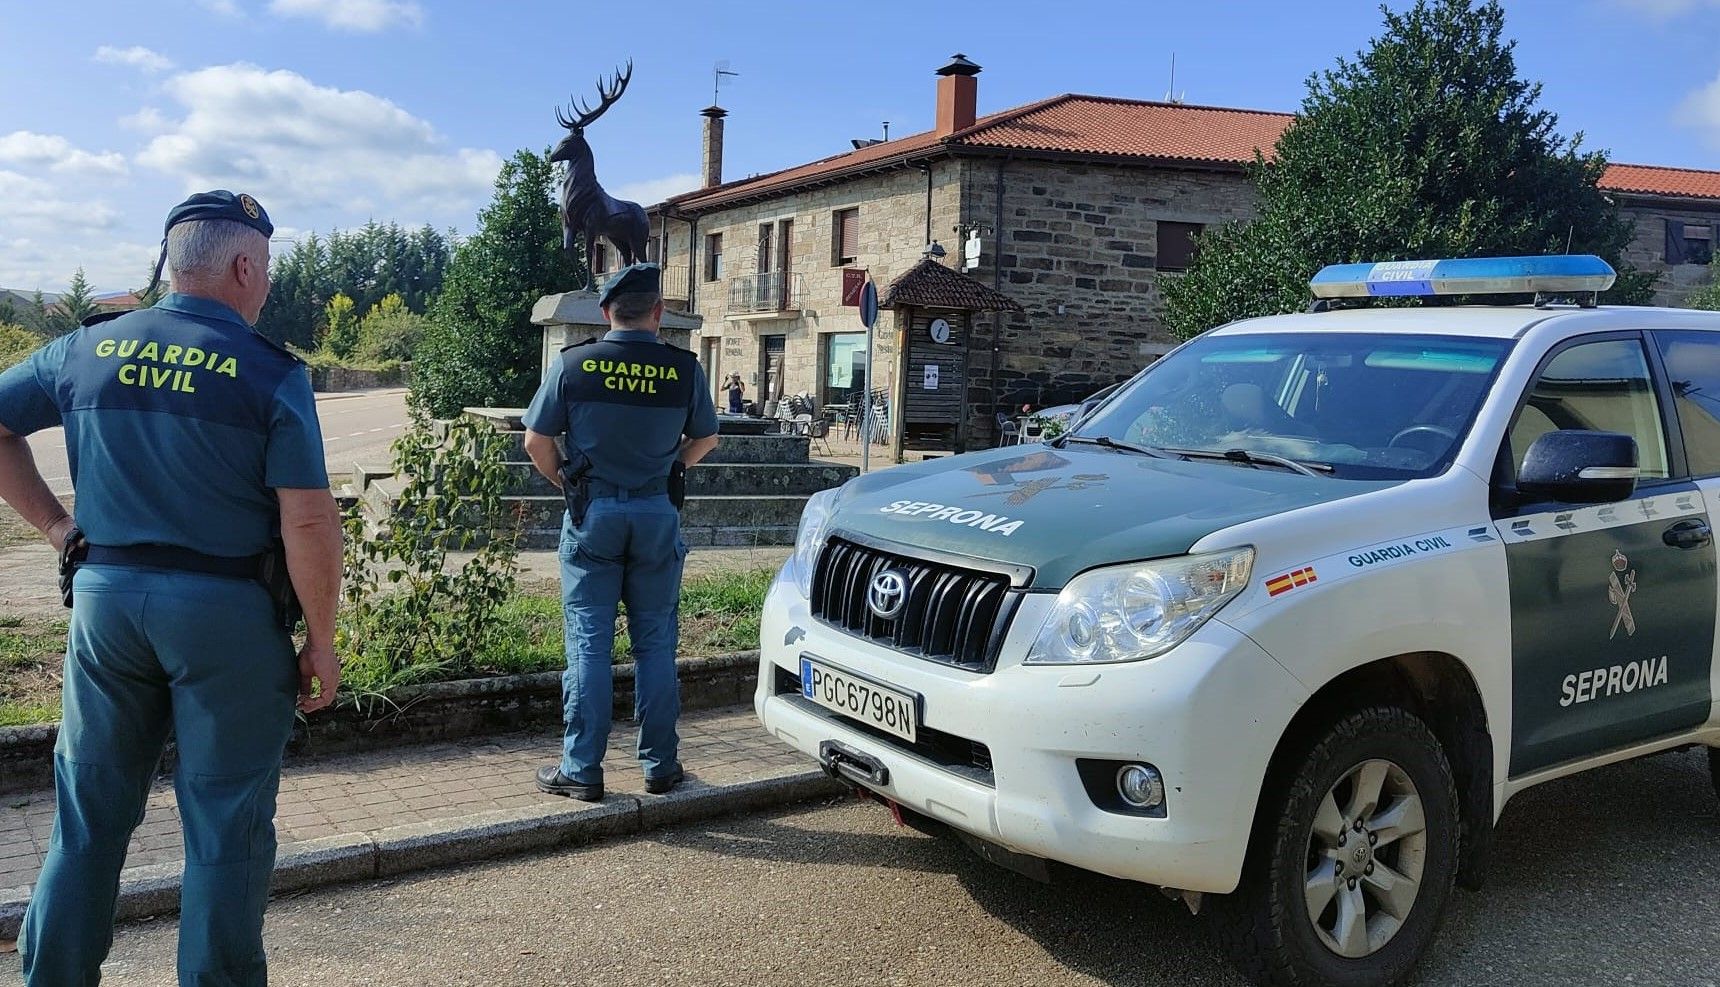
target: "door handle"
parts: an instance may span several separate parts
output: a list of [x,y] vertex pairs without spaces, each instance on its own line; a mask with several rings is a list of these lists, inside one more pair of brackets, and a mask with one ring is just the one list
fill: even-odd
[[1663,534],[1663,540],[1666,545],[1680,549],[1693,549],[1709,544],[1712,540],[1712,529],[1706,521],[1693,519],[1678,522],[1667,528]]

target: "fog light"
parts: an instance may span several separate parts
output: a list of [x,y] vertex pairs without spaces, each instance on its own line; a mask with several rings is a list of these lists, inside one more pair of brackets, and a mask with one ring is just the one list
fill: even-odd
[[1117,773],[1117,787],[1119,795],[1126,804],[1134,808],[1145,809],[1159,808],[1164,802],[1164,786],[1159,771],[1148,765],[1129,764],[1119,769]]

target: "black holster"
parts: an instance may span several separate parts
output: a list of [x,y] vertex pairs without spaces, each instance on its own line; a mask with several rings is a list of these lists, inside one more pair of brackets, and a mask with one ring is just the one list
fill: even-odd
[[257,578],[266,591],[274,607],[275,616],[278,622],[289,634],[295,631],[303,613],[287,564],[286,548],[283,540],[277,538],[266,553],[261,556]]
[[589,482],[592,463],[582,454],[575,452],[570,454],[570,459],[562,464],[559,472],[563,493],[571,523],[576,528],[582,526],[591,500]]
[[67,535],[59,559],[59,581],[63,605],[67,608],[73,607],[73,585],[76,572],[88,554],[89,544],[81,529],[74,527]]
[[686,498],[686,482],[687,466],[677,458],[671,467],[667,482],[667,495],[673,505],[678,511],[682,508]]

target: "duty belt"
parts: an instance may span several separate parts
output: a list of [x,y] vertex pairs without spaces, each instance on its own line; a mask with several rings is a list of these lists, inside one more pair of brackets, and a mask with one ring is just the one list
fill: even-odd
[[668,492],[669,482],[667,478],[657,478],[636,487],[624,487],[596,478],[588,480],[590,496],[611,498],[652,496]]
[[234,557],[214,556],[176,546],[150,544],[118,547],[90,545],[81,563],[88,565],[115,565],[154,568],[241,579],[260,579],[265,555]]

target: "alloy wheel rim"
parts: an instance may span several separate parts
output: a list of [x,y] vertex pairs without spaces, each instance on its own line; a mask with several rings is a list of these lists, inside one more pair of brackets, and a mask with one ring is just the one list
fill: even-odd
[[1428,843],[1423,802],[1413,782],[1400,766],[1382,759],[1370,759],[1353,766],[1334,784],[1319,803],[1308,837],[1303,895],[1308,918],[1321,942],[1336,955],[1353,959],[1364,958],[1382,949],[1404,926],[1418,897],[1426,862]]

